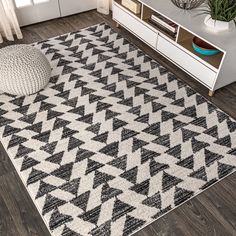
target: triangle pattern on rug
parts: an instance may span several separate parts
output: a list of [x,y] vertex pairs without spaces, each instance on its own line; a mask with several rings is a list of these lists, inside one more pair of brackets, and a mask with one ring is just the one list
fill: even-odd
[[51,233],[56,236],[114,236],[118,235],[129,236],[198,194],[210,186],[236,170],[236,121],[188,86],[162,65],[155,61],[106,24],[102,23],[82,30],[58,36],[33,44],[37,49],[41,50],[49,62],[52,70],[48,85],[37,93],[28,96],[0,93],[0,135],[2,144],[36,205]]

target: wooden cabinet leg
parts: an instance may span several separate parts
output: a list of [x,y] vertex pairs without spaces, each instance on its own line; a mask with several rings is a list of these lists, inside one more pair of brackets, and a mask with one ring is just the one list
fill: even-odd
[[213,91],[209,90],[208,96],[210,96],[210,97],[214,96],[215,91]]
[[120,28],[120,24],[118,23],[116,23],[116,27],[119,28]]

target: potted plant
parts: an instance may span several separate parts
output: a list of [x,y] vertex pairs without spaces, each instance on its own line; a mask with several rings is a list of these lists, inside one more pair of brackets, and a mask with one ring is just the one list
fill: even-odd
[[205,24],[213,30],[216,31],[221,31],[228,30],[233,27],[234,24],[236,24],[235,17],[236,19],[236,0],[208,0],[207,7],[208,8],[203,10],[207,15],[204,21]]

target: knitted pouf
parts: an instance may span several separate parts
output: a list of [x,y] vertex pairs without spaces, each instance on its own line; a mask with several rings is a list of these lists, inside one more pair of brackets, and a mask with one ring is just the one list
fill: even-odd
[[14,45],[0,49],[0,90],[7,93],[17,95],[29,95],[37,92],[43,88],[48,84],[50,78],[51,72],[51,68],[49,63],[47,59],[44,54],[40,51],[32,46],[28,45]]

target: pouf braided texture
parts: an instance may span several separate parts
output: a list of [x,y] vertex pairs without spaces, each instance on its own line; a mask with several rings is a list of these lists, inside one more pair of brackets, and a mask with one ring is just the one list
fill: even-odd
[[37,92],[43,88],[48,84],[50,78],[51,72],[51,68],[49,63],[47,59],[43,53],[39,50],[29,45],[19,44],[5,47],[0,50],[0,90],[7,93],[15,95],[29,95]]

